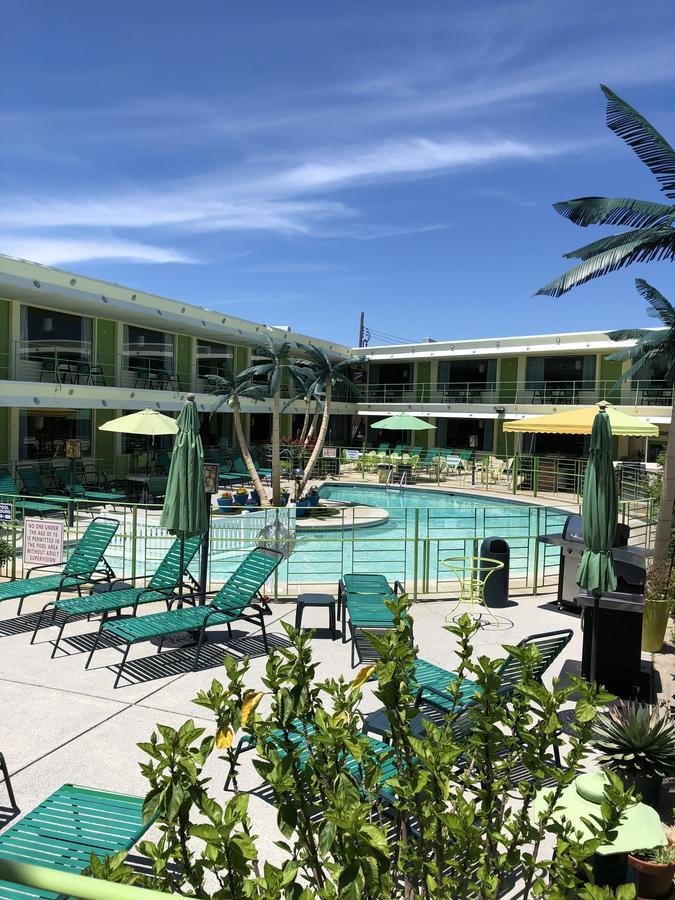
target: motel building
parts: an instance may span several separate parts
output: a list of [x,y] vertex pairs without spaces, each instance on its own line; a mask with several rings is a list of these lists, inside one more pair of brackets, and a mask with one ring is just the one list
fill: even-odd
[[[64,456],[66,439],[80,439],[83,458],[122,480],[131,454],[141,449],[138,438],[97,430],[105,421],[148,406],[175,415],[192,391],[200,411],[208,414],[217,402],[207,376],[219,374],[226,365],[239,372],[255,362],[254,350],[266,333],[274,340],[315,344],[336,360],[364,354],[368,362],[355,366],[354,378],[362,384],[359,398],[337,395],[329,438],[332,446],[359,447],[387,442],[480,451],[503,457],[519,451],[538,455],[585,456],[588,438],[562,435],[522,435],[520,447],[502,430],[505,421],[556,412],[568,405],[592,405],[604,399],[659,427],[659,438],[618,438],[615,454],[621,459],[654,461],[666,443],[673,393],[657,376],[615,386],[625,364],[607,359],[619,346],[604,332],[566,333],[520,337],[481,337],[469,340],[425,340],[414,344],[352,348],[332,341],[329,335],[314,338],[292,330],[245,320],[213,310],[26,261],[0,255],[0,465],[42,464]],[[224,403],[213,416],[201,416],[204,447],[212,454],[225,453],[234,443],[231,409]],[[244,428],[253,446],[269,442],[271,409],[268,401],[242,403]],[[372,430],[367,423],[399,411],[426,418],[437,430],[411,434]],[[282,437],[296,437],[306,410],[302,398],[289,405],[282,417]],[[289,401],[294,392],[288,383],[283,391]]]

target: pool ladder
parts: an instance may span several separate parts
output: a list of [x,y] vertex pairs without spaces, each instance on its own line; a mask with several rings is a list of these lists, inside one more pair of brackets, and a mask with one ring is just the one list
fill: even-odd
[[[388,474],[387,479],[385,486],[385,491],[389,489],[394,487],[394,470],[395,469],[391,468]],[[403,487],[407,482],[408,471],[403,471],[399,482],[397,487]]]

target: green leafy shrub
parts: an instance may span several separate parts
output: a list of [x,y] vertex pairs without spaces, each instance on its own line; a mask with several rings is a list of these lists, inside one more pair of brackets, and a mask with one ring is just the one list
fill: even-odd
[[[309,635],[284,625],[291,645],[273,648],[267,660],[263,693],[246,686],[249,662],[226,657],[227,687],[215,680],[194,701],[214,716],[214,727],[208,731],[189,720],[179,730],[161,725],[142,747],[148,758],[141,768],[149,786],[144,813],[155,816],[160,838],[140,843],[140,850],[152,861],[152,877],[126,871],[123,857],[96,863],[94,874],[194,897],[335,900],[495,898],[508,889],[517,871],[525,887],[521,896],[564,900],[608,897],[589,887],[590,857],[611,837],[631,796],[612,775],[591,839],[584,839],[567,821],[555,822],[551,815],[564,788],[571,784],[586,756],[598,707],[609,698],[581,681],[549,690],[528,676],[539,656],[535,647],[508,648],[522,663],[526,676],[509,696],[501,692],[499,661],[474,656],[471,640],[477,626],[467,617],[447,629],[457,636],[460,678],[449,689],[457,710],[440,724],[426,723],[426,737],[416,736],[411,724],[419,712],[409,676],[415,657],[406,598],[393,602],[394,628],[373,640],[380,658],[349,683],[343,678],[319,681]],[[254,751],[254,765],[277,808],[281,862],[261,861],[245,794],[238,789],[241,750]],[[372,743],[362,732],[361,687],[373,675],[377,680],[374,689],[391,722],[391,746]],[[551,759],[552,747],[561,746],[558,711],[577,691],[576,718],[566,752],[566,768],[556,768]],[[220,787],[203,775],[205,763],[217,753],[232,776],[233,795],[225,801]],[[460,679],[470,677],[479,688],[470,712],[460,712]],[[538,818],[531,813],[536,793],[550,786],[550,796]],[[551,840],[556,843],[556,854],[550,859]],[[512,776],[517,764],[523,776]]]
[[13,559],[14,555],[14,551],[11,544],[4,540],[0,540],[0,568],[4,566]]

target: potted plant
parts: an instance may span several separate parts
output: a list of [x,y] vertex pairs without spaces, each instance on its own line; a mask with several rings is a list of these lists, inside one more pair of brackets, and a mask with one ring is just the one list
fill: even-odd
[[320,498],[318,489],[313,487],[309,491],[306,496],[309,502],[309,506],[314,507],[318,507]]
[[234,502],[234,497],[232,491],[226,490],[221,492],[217,499],[217,502],[219,509],[231,508]]
[[629,865],[637,872],[638,880],[638,896],[643,900],[652,900],[652,898],[665,898],[671,896],[673,881],[675,874],[675,845],[670,844],[647,850],[641,850],[628,855]]
[[234,498],[237,505],[242,506],[246,506],[248,501],[249,493],[248,489],[242,487],[238,487],[235,492]]
[[290,492],[285,489],[281,491],[280,500],[280,506],[285,506],[288,504],[290,497]]
[[249,497],[249,504],[253,507],[260,507],[260,496],[257,490],[251,489]]
[[12,545],[6,541],[0,539],[0,569],[4,567],[14,556]]
[[626,787],[634,786],[641,795],[644,803],[653,806],[657,803],[663,779],[675,773],[675,721],[665,705],[655,705],[633,702],[619,701],[612,708],[598,716],[594,740],[595,745],[601,755],[600,762],[620,776]]
[[645,586],[642,638],[642,651],[655,653],[661,651],[666,630],[675,583],[674,573],[666,566],[652,568],[649,572]]

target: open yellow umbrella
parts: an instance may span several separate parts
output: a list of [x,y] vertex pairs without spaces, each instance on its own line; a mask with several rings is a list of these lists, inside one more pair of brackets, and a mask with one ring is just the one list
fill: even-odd
[[146,409],[113,419],[99,426],[100,430],[122,433],[152,436],[158,435],[177,434],[178,428],[176,420],[154,409],[146,408]]
[[504,422],[503,431],[508,432],[545,433],[562,434],[591,434],[594,421],[599,409],[606,411],[613,436],[658,436],[659,432],[658,426],[628,414],[607,403],[604,402],[596,405],[584,407],[571,407],[559,412],[543,416],[532,417],[520,420]]

